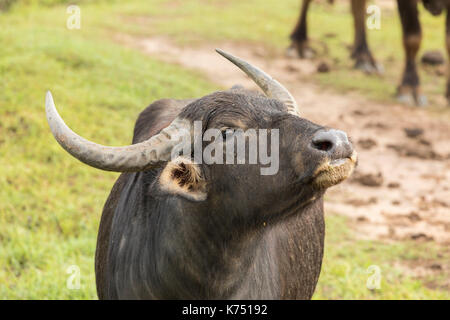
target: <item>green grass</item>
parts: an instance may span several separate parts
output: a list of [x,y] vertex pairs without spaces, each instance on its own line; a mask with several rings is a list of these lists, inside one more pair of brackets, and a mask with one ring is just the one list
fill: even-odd
[[[195,41],[251,41],[280,51],[288,44],[287,35],[297,15],[298,1],[236,1],[170,1],[155,0],[151,2],[134,0],[125,2],[82,3],[82,30],[65,29],[67,15],[64,6],[42,7],[36,4],[13,6],[9,12],[0,16],[0,259],[0,299],[96,299],[94,275],[94,256],[97,231],[102,207],[117,174],[98,171],[74,160],[54,141],[45,119],[44,106],[45,91],[51,89],[58,109],[70,127],[87,138],[108,145],[122,145],[130,143],[134,121],[141,110],[155,99],[166,97],[180,98],[201,96],[219,88],[216,84],[207,82],[200,74],[161,62],[115,44],[111,36],[118,31],[138,35],[164,34],[185,44]],[[424,260],[448,260],[449,256],[439,252],[440,248],[431,244],[418,245],[406,242],[391,244],[369,241],[356,240],[344,218],[332,215],[327,217],[326,254],[315,299],[356,299],[450,298],[449,291],[427,289],[424,283],[437,282],[438,278],[418,280],[403,274],[397,263],[413,263]],[[331,56],[341,59],[336,72],[313,77],[320,83],[331,84],[338,89],[355,89],[376,97],[390,88],[392,80],[367,77],[356,72],[348,72],[347,52],[340,43],[350,43],[352,35],[346,33],[351,21],[344,6],[331,7],[314,6],[311,20],[315,38],[320,39],[331,30],[339,36],[328,41]],[[383,26],[393,26],[392,32],[387,36],[383,30],[369,36],[380,60],[393,54],[395,69],[401,60],[398,26],[384,16]],[[371,291],[366,288],[367,275],[365,271],[369,265],[379,265],[382,271],[381,290]],[[66,272],[70,265],[78,265],[81,272],[81,290],[69,290],[65,284],[69,276]],[[383,37],[396,39],[390,48],[383,48]],[[438,20],[427,21],[427,26],[438,26]],[[425,42],[430,45],[438,42],[436,37]],[[137,16],[149,18],[136,23]]]
[[[450,252],[430,243],[419,244],[407,241],[391,243],[384,243],[379,241],[357,240],[349,227],[349,222],[346,218],[336,215],[327,215],[326,230],[325,253],[321,275],[314,299],[450,299],[450,291],[431,289],[440,286],[450,275],[431,276],[420,279],[413,278],[409,269],[413,266],[434,262],[445,265],[450,260]],[[366,285],[369,278],[374,276],[374,272],[367,269],[371,266],[377,266],[381,272],[380,289],[369,290]]]
[[[193,97],[203,95],[219,88],[198,75],[144,56],[99,38],[90,39],[61,27],[51,27],[32,22],[38,11],[34,14],[19,12],[3,16],[0,31],[0,45],[2,52],[0,59],[0,242],[0,298],[37,299],[96,298],[93,265],[97,230],[102,207],[117,174],[98,171],[82,164],[70,157],[53,139],[45,119],[44,100],[46,90],[51,89],[57,106],[69,126],[89,139],[108,145],[130,144],[134,122],[139,112],[153,100],[165,97]],[[78,265],[81,270],[81,290],[66,289],[67,269],[69,265]],[[43,12],[46,18],[58,20],[57,11]]]

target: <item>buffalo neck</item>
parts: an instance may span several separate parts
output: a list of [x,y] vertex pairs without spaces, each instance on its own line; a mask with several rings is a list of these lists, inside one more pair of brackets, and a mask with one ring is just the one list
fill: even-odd
[[[231,206],[225,210],[221,211],[207,202],[201,204],[188,201],[176,196],[154,197],[142,174],[136,173],[124,189],[115,213],[112,225],[108,261],[108,271],[112,280],[109,286],[110,298],[153,298],[174,299],[178,298],[195,299],[199,298],[224,299],[239,296],[252,277],[252,271],[264,264],[266,272],[276,274],[276,256],[266,257],[273,254],[276,238],[269,230],[284,221],[280,221],[254,218],[260,213],[260,217],[275,216],[290,216],[302,209],[295,200],[284,206],[277,206],[280,211],[250,212]],[[269,293],[277,290],[279,284],[271,280]],[[268,275],[267,279],[274,279]]]

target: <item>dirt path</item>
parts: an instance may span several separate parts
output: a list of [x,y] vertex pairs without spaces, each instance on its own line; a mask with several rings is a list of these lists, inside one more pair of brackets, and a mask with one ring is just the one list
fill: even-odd
[[371,101],[357,94],[339,94],[332,90],[325,90],[307,81],[308,75],[316,72],[316,67],[309,61],[279,57],[266,57],[263,48],[243,46],[232,43],[224,43],[194,47],[179,47],[164,38],[153,38],[139,39],[119,34],[116,40],[160,59],[202,72],[214,82],[227,87],[237,84],[256,89],[253,83],[242,73],[214,52],[214,47],[219,47],[247,60],[263,69],[284,84],[293,94],[301,107],[303,117],[320,124],[344,130],[349,134],[359,154],[359,165],[352,179],[329,190],[326,197],[325,212],[346,215],[354,221],[353,227],[361,238],[389,240],[410,239],[418,241],[433,241],[445,245],[450,244],[450,124],[448,115],[443,119],[430,116],[428,111],[396,104],[382,104]]

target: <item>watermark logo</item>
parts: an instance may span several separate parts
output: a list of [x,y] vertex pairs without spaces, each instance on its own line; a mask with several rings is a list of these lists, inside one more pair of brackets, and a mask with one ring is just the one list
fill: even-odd
[[371,265],[367,268],[366,272],[367,274],[371,274],[368,278],[366,282],[366,285],[367,289],[371,290],[380,289],[381,287],[381,280],[382,278],[381,273],[381,269],[379,266],[375,265]]
[[380,30],[381,28],[381,10],[379,6],[375,5],[369,5],[367,8],[367,14],[369,15],[366,22],[367,28],[370,30]]
[[[194,162],[198,164],[261,164],[260,175],[275,175],[279,169],[279,129],[249,129],[245,130],[239,129],[224,129],[220,130],[215,128],[206,129],[203,133],[201,121],[194,121],[193,138],[188,130],[183,130],[170,138],[180,142],[172,149],[171,156],[171,161],[180,156],[191,157],[193,145]],[[203,148],[204,142],[209,143]]]
[[75,265],[71,265],[66,269],[66,273],[70,275],[67,279],[66,284],[67,289],[72,290],[79,290],[81,287],[81,272],[79,266]]
[[71,5],[67,7],[66,11],[69,16],[67,19],[66,25],[69,30],[80,29],[81,27],[81,10],[79,6],[75,5]]
[[381,268],[377,265],[371,265],[366,269],[360,267],[356,267],[347,262],[341,262],[335,266],[336,270],[340,273],[345,281],[352,281],[357,279],[358,282],[363,284],[365,280],[365,287],[369,290],[381,290],[382,274]]

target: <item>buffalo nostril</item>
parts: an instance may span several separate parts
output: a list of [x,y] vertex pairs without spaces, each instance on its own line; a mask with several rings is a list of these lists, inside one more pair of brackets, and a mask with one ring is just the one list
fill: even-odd
[[315,133],[312,139],[311,147],[315,149],[328,154],[331,159],[335,159],[348,157],[353,150],[351,145],[345,132],[339,130],[331,129],[321,130]]
[[331,141],[325,140],[321,140],[323,141],[313,141],[313,146],[317,149],[321,151],[328,151],[332,149],[333,148],[333,144]]
[[317,150],[319,150],[325,152],[330,152],[335,148],[338,141],[337,136],[335,132],[331,130],[327,131],[321,130],[315,134],[312,140],[312,147]]

